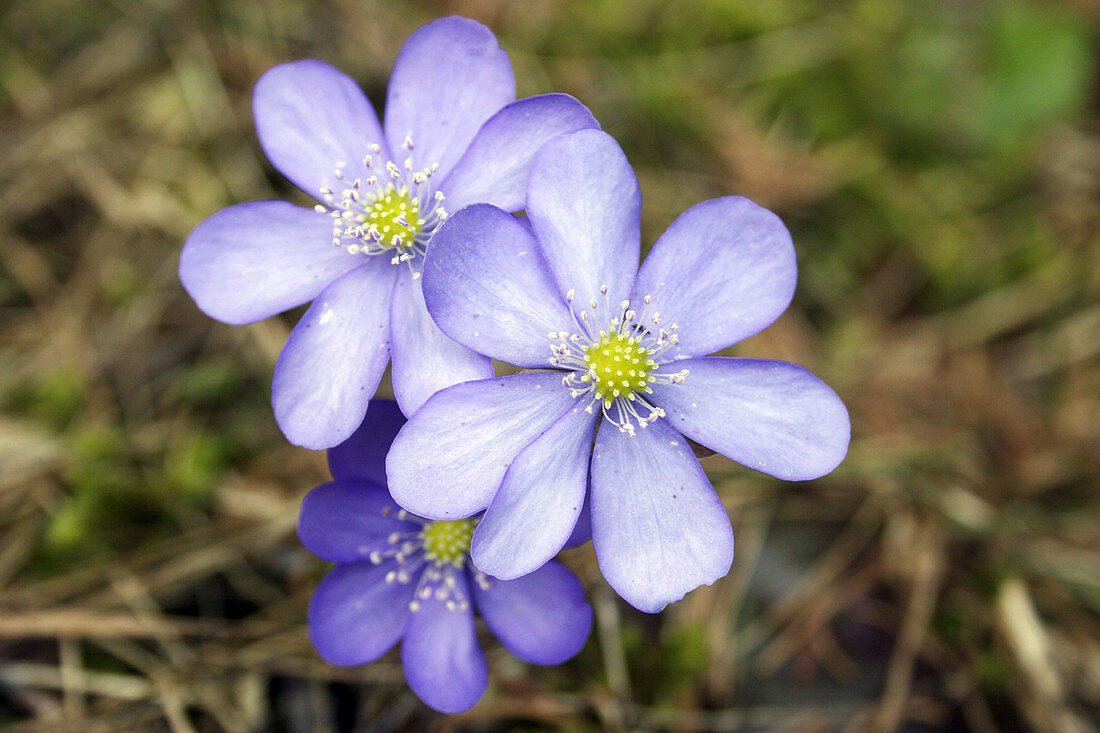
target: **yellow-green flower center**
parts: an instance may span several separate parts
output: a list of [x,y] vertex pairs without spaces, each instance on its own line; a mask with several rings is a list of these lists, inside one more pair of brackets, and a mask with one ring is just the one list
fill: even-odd
[[467,519],[448,521],[444,520],[430,522],[421,532],[425,553],[425,558],[439,565],[449,564],[462,568],[466,556],[469,552],[472,537],[476,524],[475,520]]
[[648,383],[655,380],[649,374],[657,365],[649,351],[641,346],[639,338],[612,331],[602,334],[598,342],[584,350],[584,360],[593,378],[597,398],[609,403],[620,396],[630,398],[635,392],[646,390]]
[[368,228],[372,226],[376,229],[380,237],[378,243],[382,248],[392,249],[399,246],[408,246],[412,244],[420,230],[419,209],[419,200],[409,196],[408,188],[403,186],[399,189],[390,183],[372,203],[367,203],[363,216],[363,225]]

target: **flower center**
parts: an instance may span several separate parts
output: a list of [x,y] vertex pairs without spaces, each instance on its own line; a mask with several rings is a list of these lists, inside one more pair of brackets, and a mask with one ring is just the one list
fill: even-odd
[[[384,576],[386,583],[407,584],[415,580],[416,584],[409,605],[410,611],[419,612],[423,602],[433,598],[443,603],[448,611],[464,611],[469,609],[469,602],[458,580],[464,568],[477,518],[448,521],[431,521],[410,514],[403,509],[394,510],[387,506],[381,510],[382,516],[395,515],[397,520],[420,525],[420,529],[394,532],[387,537],[386,548],[369,551],[369,560],[373,565],[392,564]],[[472,579],[483,589],[490,588],[491,580],[483,573],[471,567]]]
[[[442,205],[445,197],[441,191],[431,189],[431,178],[438,168],[438,163],[413,172],[412,157],[406,157],[403,167],[392,161],[380,162],[381,145],[373,144],[363,162],[368,176],[348,181],[342,169],[334,169],[334,176],[344,187],[338,191],[328,186],[320,188],[322,203],[315,206],[316,212],[329,215],[333,221],[333,245],[345,247],[349,253],[371,255],[388,254],[393,264],[409,263],[419,255],[423,255],[431,236],[448,215]],[[414,146],[407,136],[402,147],[408,152]],[[413,270],[413,278],[419,277],[419,272]]]
[[438,565],[451,565],[461,568],[469,551],[476,522],[470,519],[448,521],[444,520],[431,522],[425,526],[421,533],[426,559],[434,562]]
[[585,409],[592,413],[595,403],[600,402],[604,417],[622,431],[634,435],[636,426],[643,428],[665,415],[664,411],[650,402],[646,396],[652,394],[651,384],[680,384],[686,379],[688,371],[660,372],[665,363],[661,355],[678,343],[676,323],[662,328],[659,312],[650,313],[651,295],[643,298],[644,306],[640,314],[625,300],[620,303],[618,313],[612,317],[607,301],[608,287],[602,286],[603,303],[592,300],[579,312],[574,306],[574,291],[570,290],[566,299],[577,328],[575,332],[551,332],[551,366],[569,371],[562,381],[574,398],[589,396],[589,403]]
[[407,187],[403,186],[399,189],[390,184],[374,202],[365,208],[365,212],[361,216],[361,223],[375,227],[379,232],[378,245],[386,249],[394,249],[406,242],[413,242],[419,231],[419,200],[410,197]]
[[617,331],[603,333],[598,342],[584,349],[584,361],[595,383],[596,398],[607,401],[647,389],[648,382],[656,380],[649,373],[658,366],[650,356],[650,352],[639,344],[640,338],[634,335],[626,335]]

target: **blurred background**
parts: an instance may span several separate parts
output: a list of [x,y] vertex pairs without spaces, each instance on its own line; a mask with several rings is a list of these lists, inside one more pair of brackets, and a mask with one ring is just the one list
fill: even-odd
[[[0,719],[12,731],[278,731],[397,730],[1096,731],[1100,702],[1100,99],[1097,6],[1087,0],[693,0],[566,0],[559,2],[311,0],[7,0],[0,8]],[[586,581],[598,620],[581,656],[555,669],[525,666],[490,641],[491,686],[479,705],[462,716],[438,717],[406,689],[396,655],[356,670],[326,666],[311,649],[304,628],[309,593],[327,568],[300,547],[293,530],[300,498],[328,476],[323,456],[284,443],[268,402],[271,368],[297,313],[240,329],[202,316],[175,277],[181,242],[200,220],[231,203],[275,196],[306,202],[261,156],[249,114],[251,85],[273,63],[318,57],[345,69],[381,104],[392,59],[413,28],[451,12],[491,25],[514,63],[520,96],[557,90],[579,97],[622,145],[641,179],[646,247],[683,209],[705,198],[740,193],[776,211],[792,230],[801,264],[795,304],[773,326],[729,353],[798,361],[836,388],[851,410],[854,435],[848,460],[829,477],[784,484],[716,457],[703,460],[735,524],[737,554],[730,576],[652,617],[620,602],[601,581],[589,546],[564,556]]]

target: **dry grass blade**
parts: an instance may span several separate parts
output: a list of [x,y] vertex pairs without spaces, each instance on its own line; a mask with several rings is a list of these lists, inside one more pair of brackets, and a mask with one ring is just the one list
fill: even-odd
[[[828,730],[1091,731],[1100,717],[1100,264],[1100,127],[1095,84],[1100,34],[1084,1],[958,3],[620,0],[507,3],[494,0],[195,2],[183,0],[10,0],[0,13],[0,727],[18,732],[410,730]],[[636,613],[603,585],[591,547],[563,553],[583,579],[597,614],[593,639],[576,660],[547,669],[521,663],[484,636],[493,673],[483,703],[461,716],[438,717],[407,690],[396,653],[362,669],[326,666],[310,647],[306,624],[309,597],[324,569],[297,541],[294,524],[301,496],[329,476],[324,455],[287,446],[270,413],[270,373],[294,321],[294,313],[238,329],[213,322],[196,309],[176,280],[180,243],[201,219],[234,202],[275,198],[306,202],[264,159],[253,130],[249,91],[261,72],[279,62],[315,56],[349,71],[378,103],[402,39],[428,19],[456,12],[490,23],[515,66],[520,97],[556,89],[580,98],[624,148],[643,190],[642,240],[650,244],[680,212],[704,199],[739,193],[774,208],[791,231],[800,259],[794,304],[775,324],[725,354],[798,361],[835,387],[851,410],[854,442],[839,470],[812,482],[782,483],[712,455],[702,460],[735,524],[738,548],[731,575],[657,616]]]

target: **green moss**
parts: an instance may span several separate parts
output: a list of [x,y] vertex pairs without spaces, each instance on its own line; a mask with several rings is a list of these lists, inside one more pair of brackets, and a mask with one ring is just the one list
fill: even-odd
[[63,432],[85,404],[86,396],[84,381],[81,375],[72,369],[58,368],[44,373],[14,386],[4,399],[7,408],[36,420],[58,433]]
[[[228,466],[231,450],[225,439],[218,435],[205,432],[197,431],[180,440],[174,441],[167,448],[163,466],[165,482],[171,493],[179,493],[195,502],[204,503],[211,498],[217,475]],[[171,501],[172,497],[165,496],[165,500]]]

